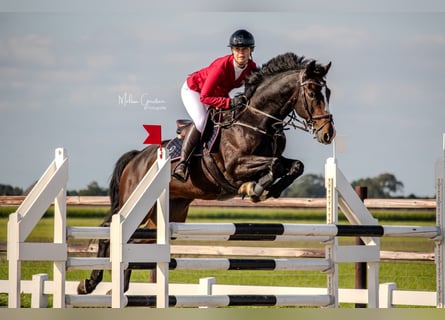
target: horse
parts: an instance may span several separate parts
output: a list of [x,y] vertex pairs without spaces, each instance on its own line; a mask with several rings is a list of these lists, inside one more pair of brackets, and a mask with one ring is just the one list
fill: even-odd
[[[325,77],[331,66],[331,62],[324,65],[289,52],[277,56],[264,64],[246,80],[244,90],[247,103],[227,110],[209,109],[210,126],[219,130],[217,142],[210,146],[203,137],[201,156],[192,156],[189,166],[189,176],[186,182],[182,182],[173,177],[169,184],[169,218],[171,222],[185,222],[191,202],[195,199],[218,200],[226,200],[236,196],[249,197],[254,202],[263,201],[271,197],[278,198],[283,190],[304,172],[304,166],[301,161],[286,158],[282,155],[286,144],[285,130],[289,127],[298,128],[311,133],[317,141],[323,144],[330,144],[335,136],[333,117],[328,108],[330,93]],[[122,155],[116,163],[110,183],[110,192],[111,208],[101,226],[109,226],[113,214],[117,213],[148,170],[157,159],[157,145],[150,145],[143,149],[130,151]],[[93,270],[89,279],[82,280],[78,286],[78,294],[90,294],[102,280],[103,270]],[[156,229],[156,205],[154,205],[141,223],[145,228]],[[100,240],[97,257],[109,256],[109,240]],[[128,289],[131,272],[128,268],[125,272],[124,291]],[[167,144],[168,140],[161,143],[164,148]],[[175,165],[172,159],[172,174]]]

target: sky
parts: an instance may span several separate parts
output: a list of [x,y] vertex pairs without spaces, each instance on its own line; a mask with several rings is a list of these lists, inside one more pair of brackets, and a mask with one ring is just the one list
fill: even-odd
[[[434,163],[443,153],[442,142],[445,126],[445,5],[438,1],[361,1],[336,1],[335,7],[330,1],[226,1],[222,4],[193,1],[165,0],[162,4],[134,1],[122,2],[112,1],[40,2],[37,8],[32,1],[0,1],[0,184],[8,184],[25,189],[39,179],[54,157],[54,150],[60,146],[67,150],[70,164],[68,190],[85,188],[92,180],[107,188],[116,159],[126,151],[143,148],[146,134],[142,124],[161,124],[163,139],[175,137],[175,120],[188,117],[180,98],[180,88],[188,74],[209,64],[216,58],[231,53],[227,46],[230,34],[237,29],[245,28],[255,35],[256,45],[253,58],[259,66],[281,53],[292,52],[324,63],[333,62],[326,80],[332,91],[330,108],[333,114],[338,137],[345,150],[336,154],[339,166],[349,181],[392,172],[404,185],[403,195],[434,196]],[[319,144],[306,132],[291,129],[287,133],[286,156],[304,161],[305,173],[324,174],[324,161],[333,154],[333,147]]]

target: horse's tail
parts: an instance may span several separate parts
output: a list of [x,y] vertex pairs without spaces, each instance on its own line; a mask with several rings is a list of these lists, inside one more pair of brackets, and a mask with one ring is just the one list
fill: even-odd
[[120,157],[116,163],[114,168],[109,186],[109,193],[111,208],[109,212],[105,218],[102,225],[106,225],[110,223],[112,215],[116,213],[119,207],[119,189],[120,179],[123,171],[126,166],[135,156],[141,152],[137,150],[133,150],[124,154]]

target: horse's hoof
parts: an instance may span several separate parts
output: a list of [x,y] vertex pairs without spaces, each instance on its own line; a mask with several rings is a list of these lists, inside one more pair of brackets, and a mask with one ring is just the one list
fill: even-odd
[[88,292],[87,287],[88,287],[87,282],[89,280],[85,279],[81,281],[80,281],[77,288],[77,293],[80,295],[88,294],[91,292]]
[[256,195],[251,195],[250,197],[251,201],[255,203],[267,200],[269,196],[268,195],[268,191],[264,191],[260,196]]
[[270,197],[269,192],[270,191],[266,190],[261,194],[260,198],[259,196],[260,201],[264,201],[268,199]]
[[249,196],[255,195],[254,190],[254,183],[252,182],[246,182],[241,185],[238,190],[238,194],[243,196],[243,197],[247,196],[251,197]]

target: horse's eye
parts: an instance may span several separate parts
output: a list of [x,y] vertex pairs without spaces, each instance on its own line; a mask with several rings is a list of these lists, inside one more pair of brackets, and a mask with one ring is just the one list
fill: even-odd
[[315,98],[315,92],[314,91],[310,91],[309,90],[308,95],[311,99]]

